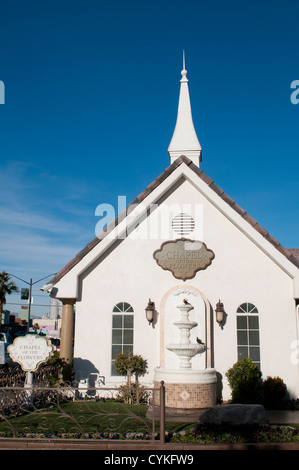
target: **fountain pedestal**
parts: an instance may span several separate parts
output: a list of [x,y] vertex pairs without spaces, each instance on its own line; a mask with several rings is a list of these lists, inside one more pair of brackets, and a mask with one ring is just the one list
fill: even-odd
[[[216,405],[216,372],[213,368],[198,370],[192,370],[191,360],[195,355],[203,353],[206,348],[204,344],[195,343],[191,343],[190,338],[190,330],[197,326],[197,322],[189,321],[189,313],[194,307],[186,301],[177,307],[181,311],[181,316],[180,320],[173,323],[180,331],[180,338],[178,343],[168,344],[166,348],[176,354],[179,359],[179,365],[178,369],[172,370],[164,368],[155,368],[154,385],[158,387],[163,380],[165,387],[165,392],[166,408],[169,410],[175,410],[176,413],[186,413],[205,408],[209,408]],[[154,398],[155,404],[159,406],[159,392],[157,392]]]
[[160,406],[160,394],[159,389],[161,381],[164,381],[165,391],[165,403],[167,411],[185,414],[196,412],[194,411],[214,407],[216,404],[216,383],[217,381],[215,369],[181,371],[177,370],[169,370],[162,368],[156,368],[155,373],[154,384],[157,389],[157,393],[155,390],[154,404]]

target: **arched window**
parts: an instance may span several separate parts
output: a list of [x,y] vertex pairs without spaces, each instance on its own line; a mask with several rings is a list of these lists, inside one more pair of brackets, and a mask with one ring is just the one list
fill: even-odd
[[260,350],[259,327],[259,314],[258,310],[254,304],[250,303],[243,303],[238,307],[237,312],[237,338],[238,356],[238,360],[245,358],[250,358],[260,369]]
[[125,302],[121,302],[114,306],[112,316],[112,343],[111,366],[111,375],[117,376],[115,365],[115,356],[120,353],[133,353],[133,345],[134,311],[131,305]]

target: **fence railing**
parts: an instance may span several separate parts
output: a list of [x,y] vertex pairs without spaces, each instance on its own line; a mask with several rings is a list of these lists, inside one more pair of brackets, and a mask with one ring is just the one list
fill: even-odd
[[44,438],[100,439],[154,441],[164,444],[165,440],[165,389],[162,381],[159,388],[143,388],[146,392],[146,402],[141,401],[138,405],[120,400],[121,388],[102,387],[98,388],[88,388],[61,387],[57,388],[41,387],[0,387],[0,437]]

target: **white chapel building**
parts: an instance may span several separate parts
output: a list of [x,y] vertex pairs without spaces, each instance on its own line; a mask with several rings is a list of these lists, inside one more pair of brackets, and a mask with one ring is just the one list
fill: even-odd
[[95,372],[105,377],[106,387],[121,384],[125,379],[117,374],[114,363],[115,355],[121,352],[140,355],[148,361],[148,373],[140,379],[142,383],[151,385],[165,381],[167,406],[184,409],[212,406],[219,400],[230,400],[230,390],[225,375],[238,359],[249,357],[259,366],[264,378],[279,376],[285,381],[290,398],[299,398],[299,249],[286,249],[201,170],[202,150],[193,123],[190,103],[187,72],[183,66],[176,126],[168,149],[170,164],[141,194],[58,273],[44,289],[49,291],[51,296],[63,302],[61,341],[61,356],[70,361],[73,355],[76,380],[89,379]]

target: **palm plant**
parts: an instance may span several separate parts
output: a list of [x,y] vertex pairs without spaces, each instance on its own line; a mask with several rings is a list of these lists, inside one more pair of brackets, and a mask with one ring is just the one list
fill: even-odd
[[0,274],[0,313],[2,313],[3,308],[6,302],[6,296],[11,294],[13,292],[17,291],[17,287],[11,279],[9,274],[4,271]]

